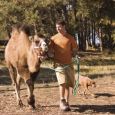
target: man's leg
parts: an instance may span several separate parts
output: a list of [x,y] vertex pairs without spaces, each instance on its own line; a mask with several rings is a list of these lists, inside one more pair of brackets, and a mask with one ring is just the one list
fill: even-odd
[[60,95],[60,99],[65,99],[65,83],[60,85],[59,84]]
[[68,111],[72,110],[70,109],[69,100],[69,95],[70,91],[69,93],[69,87],[66,87],[65,90],[65,96],[66,104],[68,108]]
[[65,87],[65,99],[68,104],[69,102],[69,87]]
[[[60,109],[64,111],[68,111],[68,106],[65,99],[65,95],[66,85],[66,77],[65,70],[63,70],[63,67],[57,67],[57,69],[56,74],[59,86],[60,102]],[[61,68],[61,72],[60,70]]]
[[[67,90],[67,97],[65,93],[66,93],[66,84],[64,84],[66,83],[62,84],[59,86],[60,92],[60,109],[64,111],[69,111],[70,109],[66,101],[67,98],[67,101],[69,97],[68,94],[69,94]],[[65,98],[66,98],[66,99],[65,100]]]

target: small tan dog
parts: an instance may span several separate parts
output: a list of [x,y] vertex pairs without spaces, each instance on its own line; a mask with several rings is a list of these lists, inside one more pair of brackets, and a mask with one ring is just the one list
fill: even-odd
[[83,89],[83,94],[86,98],[86,94],[90,94],[91,96],[95,97],[95,94],[92,94],[89,90],[89,86],[94,87],[96,87],[96,85],[95,81],[94,81],[87,77],[83,76],[80,75],[79,78],[79,83],[78,92],[80,95],[80,90],[81,88],[80,87],[84,88]]

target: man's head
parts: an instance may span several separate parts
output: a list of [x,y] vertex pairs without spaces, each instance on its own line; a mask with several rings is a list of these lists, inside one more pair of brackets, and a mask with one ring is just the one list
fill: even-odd
[[61,20],[58,20],[56,23],[56,29],[58,33],[65,34],[66,32],[65,25],[65,21]]

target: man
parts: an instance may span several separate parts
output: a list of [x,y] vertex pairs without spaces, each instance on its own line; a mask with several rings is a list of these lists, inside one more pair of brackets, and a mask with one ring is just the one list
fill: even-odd
[[72,57],[75,52],[76,52],[77,48],[77,44],[75,40],[71,35],[67,33],[65,26],[65,22],[60,20],[56,22],[56,29],[58,33],[52,37],[51,38],[51,43],[49,47],[49,54],[53,54],[54,64],[55,69],[57,78],[59,84],[60,100],[60,109],[64,111],[68,111],[70,110],[69,103],[69,87],[74,87],[75,80],[74,73],[74,69],[72,63]]

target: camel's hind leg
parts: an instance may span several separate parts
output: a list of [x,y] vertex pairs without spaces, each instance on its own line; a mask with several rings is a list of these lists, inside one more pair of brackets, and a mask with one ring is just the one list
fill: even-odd
[[13,86],[14,86],[17,99],[17,103],[20,107],[21,106],[23,105],[20,97],[20,83],[21,79],[19,75],[20,74],[16,74],[18,73],[16,69],[11,65],[9,67],[9,71],[12,82]]
[[11,79],[13,87],[14,86],[16,82],[16,77],[15,70],[12,65],[9,65],[8,68]]
[[23,106],[22,99],[21,101],[20,94],[20,88],[21,78],[19,74],[17,74],[17,76],[15,88],[17,100],[18,105],[21,107]]

